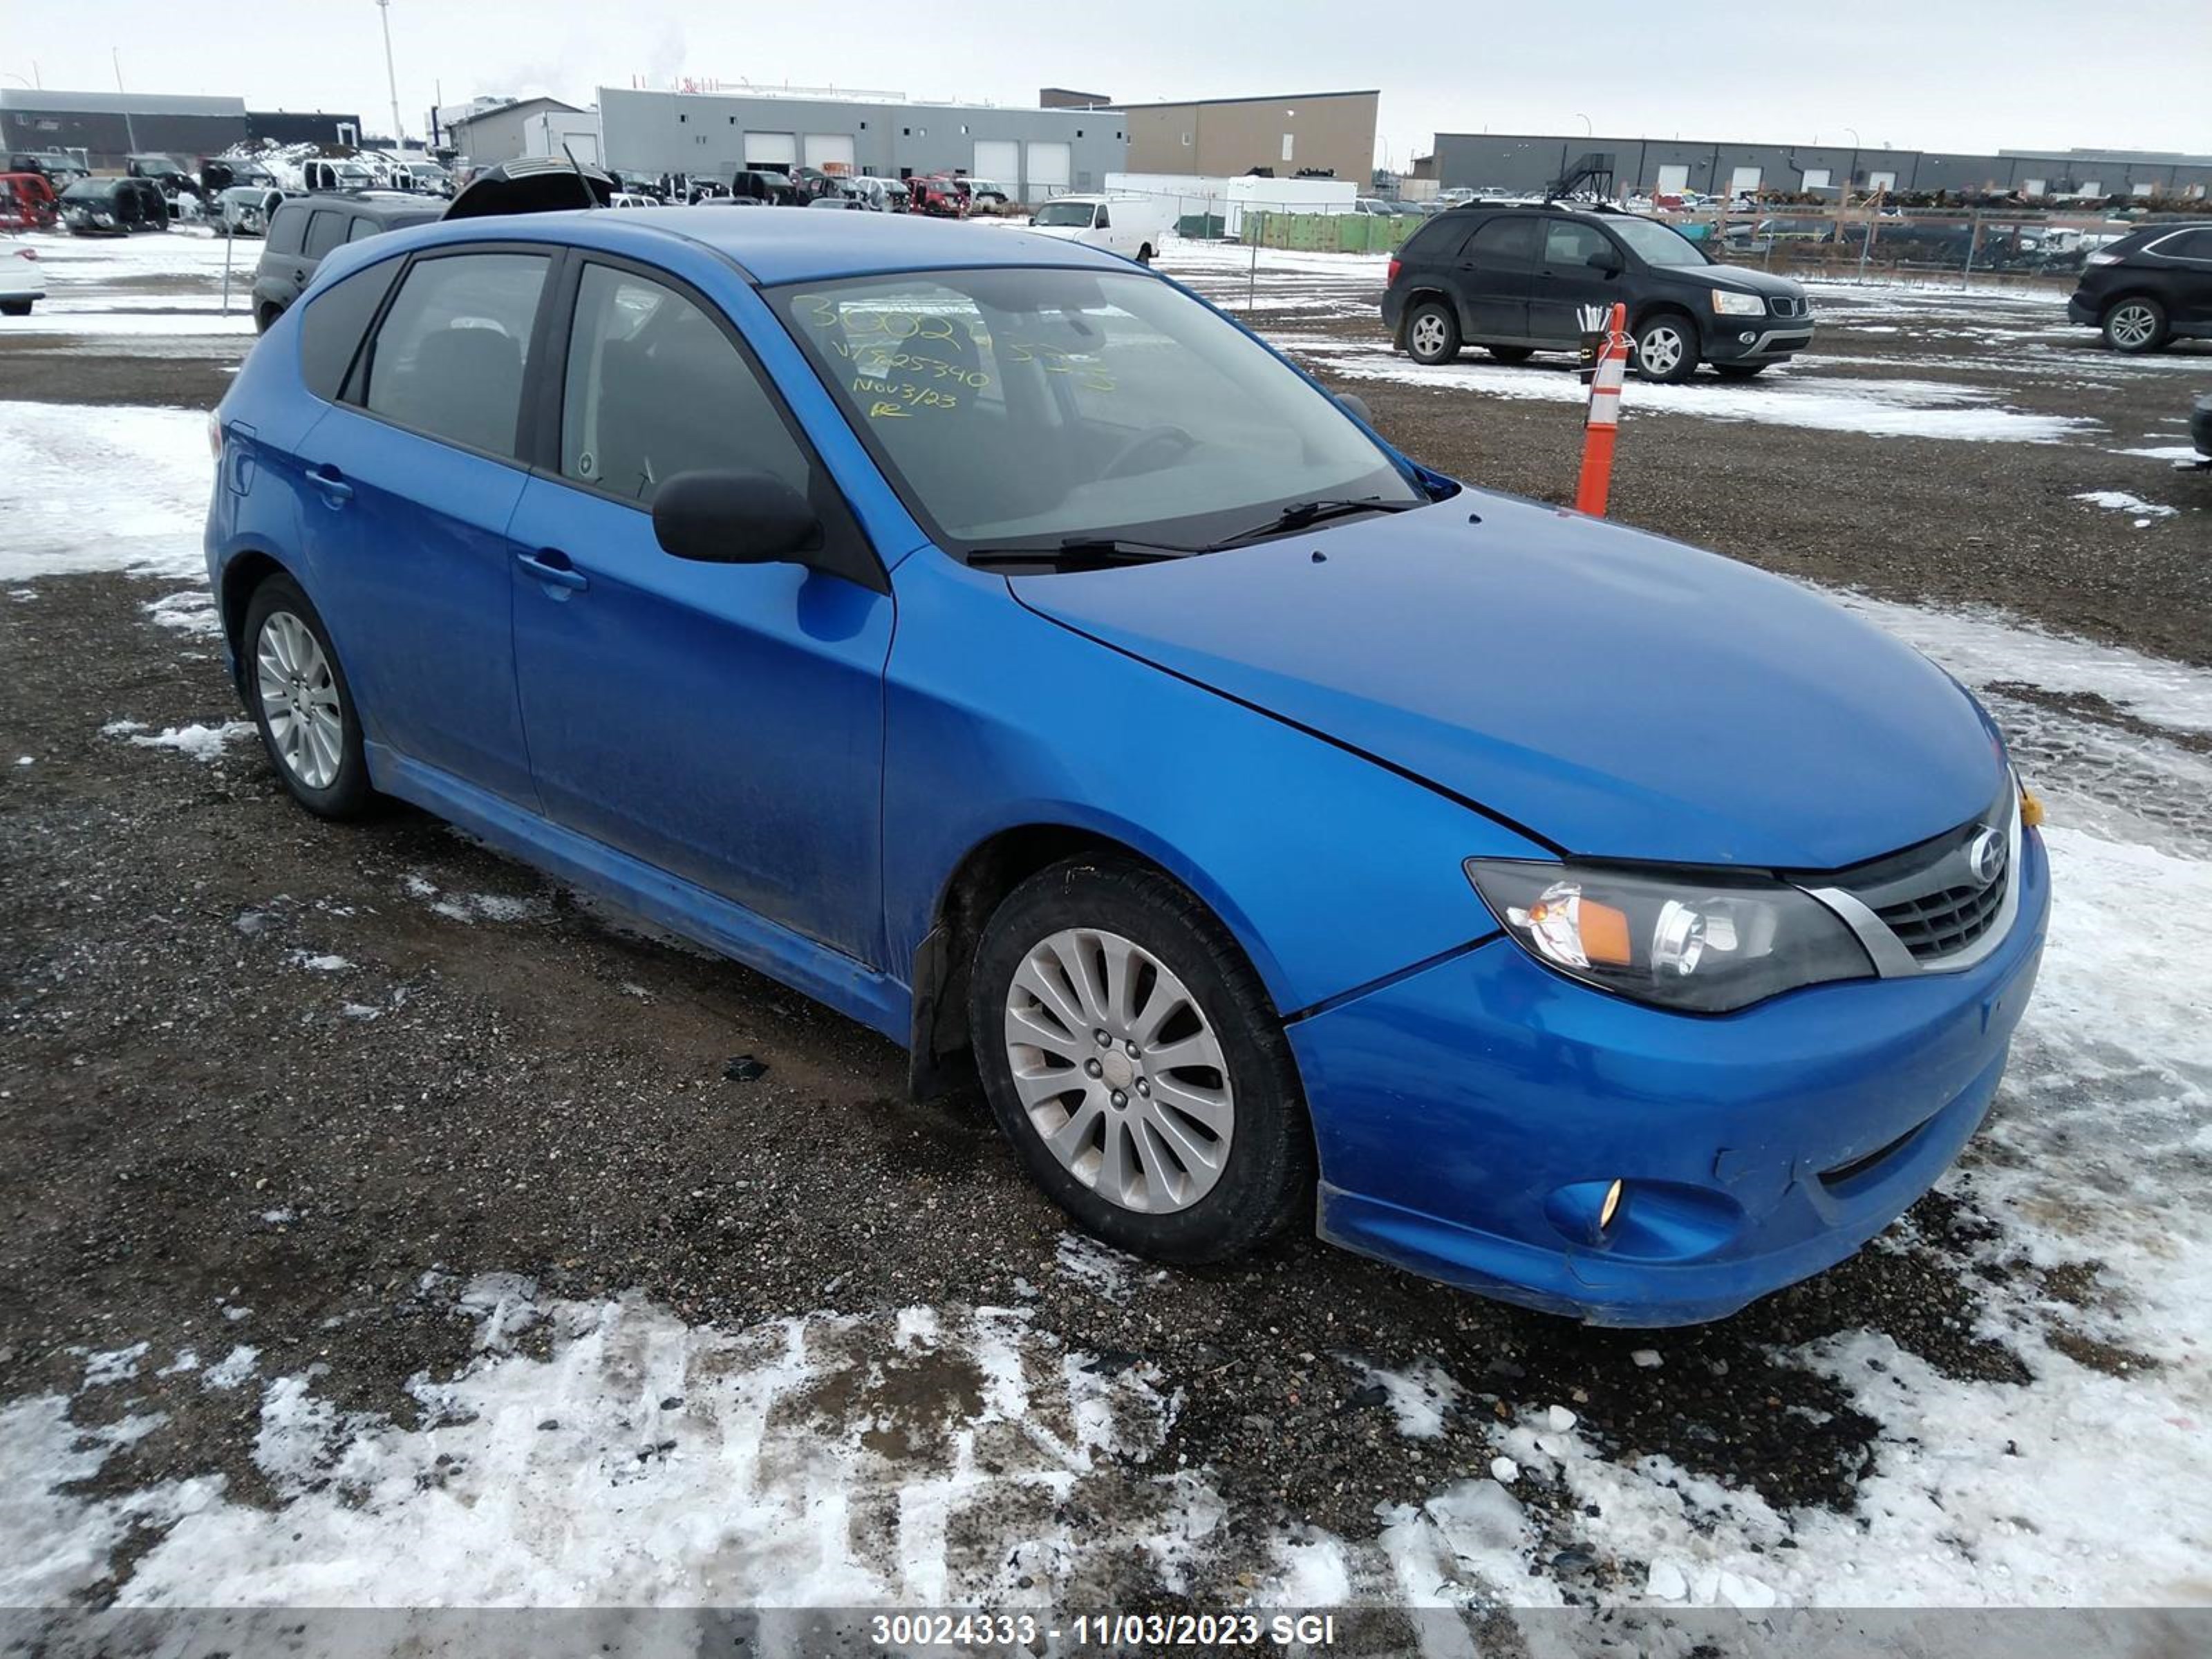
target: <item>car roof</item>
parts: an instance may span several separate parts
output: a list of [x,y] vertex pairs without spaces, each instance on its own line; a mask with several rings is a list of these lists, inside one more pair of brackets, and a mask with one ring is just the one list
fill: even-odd
[[342,209],[371,217],[384,219],[410,216],[434,220],[444,211],[442,202],[426,197],[396,191],[377,192],[325,191],[287,198],[285,205]]
[[649,216],[584,210],[481,217],[409,230],[405,237],[417,245],[466,240],[540,240],[632,255],[649,261],[673,239],[704,246],[721,255],[758,285],[920,270],[982,267],[1056,266],[1129,270],[1127,259],[1080,245],[1015,229],[939,219],[863,213],[826,214],[795,208],[765,207],[742,214],[702,205],[671,207]]

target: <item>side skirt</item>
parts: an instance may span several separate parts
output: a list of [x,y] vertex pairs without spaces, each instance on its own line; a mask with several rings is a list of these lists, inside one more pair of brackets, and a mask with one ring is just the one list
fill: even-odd
[[412,803],[541,871],[619,903],[683,938],[749,966],[904,1045],[912,1036],[911,1000],[907,987],[865,963],[834,951],[690,882],[549,821],[440,770],[397,754],[384,744],[369,744],[365,750],[376,788]]

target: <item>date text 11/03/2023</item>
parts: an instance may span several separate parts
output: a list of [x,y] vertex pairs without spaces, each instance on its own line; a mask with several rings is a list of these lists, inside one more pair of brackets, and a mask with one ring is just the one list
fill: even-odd
[[1041,1641],[1113,1649],[1210,1648],[1327,1649],[1336,1642],[1336,1618],[1328,1613],[1084,1613],[1060,1620],[1030,1613],[877,1613],[871,1622],[870,1638],[877,1644],[908,1648],[942,1648],[952,1650],[1010,1645],[1030,1647]]

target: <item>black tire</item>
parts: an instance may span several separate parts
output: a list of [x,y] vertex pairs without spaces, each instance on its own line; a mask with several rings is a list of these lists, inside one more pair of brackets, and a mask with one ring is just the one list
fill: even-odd
[[1516,365],[1528,361],[1534,355],[1534,348],[1519,346],[1492,344],[1485,348],[1493,358],[1501,363]]
[[2106,307],[2100,324],[2107,347],[2125,355],[2139,355],[2161,350],[2170,340],[2170,324],[2165,307],[2154,297],[2135,294],[2120,298]]
[[1139,264],[1150,265],[1154,257],[1154,250],[1148,242],[1141,246],[1136,258]]
[[[1316,1172],[1312,1134],[1286,1036],[1256,974],[1220,922],[1187,889],[1151,867],[1118,855],[1072,858],[1029,878],[1004,899],[984,928],[971,975],[969,1015],[978,1070],[995,1117],[1038,1185],[1083,1227],[1118,1248],[1161,1261],[1188,1264],[1237,1255],[1312,1210]],[[1006,1039],[1007,998],[1030,951],[1056,932],[1092,927],[1119,934],[1147,952],[1179,979],[1219,1039],[1232,1104],[1228,1152],[1213,1186],[1185,1207],[1158,1214],[1131,1210],[1101,1195],[1061,1163],[1031,1122],[1016,1089]],[[1107,1133],[1120,1128],[1118,1114],[1104,1113],[1099,1121]]]
[[25,317],[32,314],[33,301],[29,300],[21,300],[0,302],[0,314],[15,317]]
[[[1664,311],[1654,313],[1637,326],[1632,360],[1640,378],[1657,383],[1677,384],[1689,378],[1702,360],[1696,324],[1680,312]],[[1671,354],[1666,348],[1666,342],[1672,339]]]
[[266,333],[281,314],[281,309],[272,305],[264,305],[257,309],[255,318],[257,333]]
[[[372,811],[378,799],[370,784],[356,706],[343,667],[319,615],[294,580],[285,574],[273,574],[264,580],[251,595],[239,641],[240,690],[277,777],[299,803],[319,816],[337,819],[356,817]],[[297,774],[282,753],[264,702],[257,662],[264,630],[271,617],[283,615],[295,617],[312,634],[329,666],[331,684],[337,695],[341,729],[338,766],[329,783],[318,787]]]
[[1455,312],[1450,305],[1437,299],[1425,299],[1411,307],[1403,319],[1402,331],[1406,351],[1417,363],[1435,364],[1452,362],[1462,349],[1462,336]]
[[1717,374],[1724,380],[1747,380],[1758,377],[1768,365],[1767,364],[1714,364]]

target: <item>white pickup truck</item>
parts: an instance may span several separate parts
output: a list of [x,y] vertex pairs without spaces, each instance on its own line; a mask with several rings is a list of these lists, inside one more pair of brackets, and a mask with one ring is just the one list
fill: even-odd
[[1044,234],[1107,249],[1148,264],[1160,248],[1171,216],[1169,204],[1145,196],[1067,194],[1056,197],[1045,203],[1030,218],[1030,228]]

